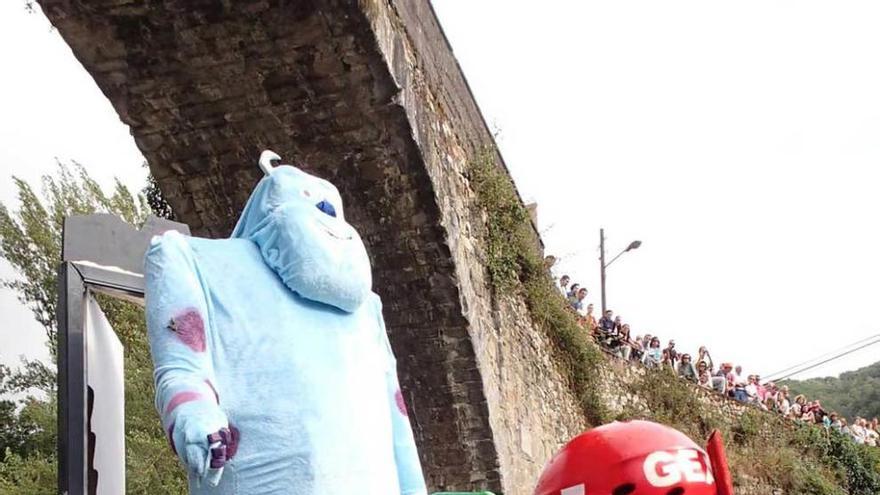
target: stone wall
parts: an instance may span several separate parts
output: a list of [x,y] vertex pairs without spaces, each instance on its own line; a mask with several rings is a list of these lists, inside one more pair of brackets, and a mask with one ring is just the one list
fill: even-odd
[[[437,195],[442,223],[449,234],[447,241],[455,262],[461,310],[469,323],[468,329],[483,384],[494,446],[501,472],[500,486],[491,484],[485,486],[507,494],[529,494],[544,464],[566,438],[570,438],[584,429],[586,425],[565,380],[555,365],[549,340],[533,327],[523,301],[515,298],[494,299],[484,268],[485,255],[479,241],[487,218],[475,207],[475,196],[469,181],[468,169],[479,154],[493,151],[492,138],[476,108],[461,108],[456,99],[470,92],[451,52],[429,49],[446,41],[427,4],[400,0],[389,2],[364,2],[383,52],[401,89],[400,99],[415,127],[415,134]],[[418,103],[428,101],[429,113]],[[468,408],[471,404],[460,404],[458,408]],[[503,166],[499,156],[495,154],[499,166]]]
[[[641,413],[648,415],[646,400],[632,387],[647,373],[647,369],[643,366],[625,361],[614,356],[606,356],[605,365],[601,367],[602,378],[600,382],[602,387],[602,396],[610,412],[614,416],[625,413]],[[718,415],[717,419],[730,423],[734,422],[747,411],[758,411],[755,407],[749,406],[735,401],[713,391],[702,388],[681,379],[682,384],[691,390],[706,409]]]

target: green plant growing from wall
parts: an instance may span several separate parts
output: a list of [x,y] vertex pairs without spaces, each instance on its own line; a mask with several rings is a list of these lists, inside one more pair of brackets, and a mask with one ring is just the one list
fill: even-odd
[[588,421],[595,426],[609,421],[609,414],[599,393],[598,372],[604,357],[571,313],[567,310],[544,264],[538,236],[528,214],[511,180],[496,161],[494,152],[483,151],[471,162],[469,174],[477,205],[487,218],[483,237],[487,272],[496,298],[503,294],[513,294],[523,298],[529,310],[533,323],[551,339],[558,356],[557,361],[568,377]]
[[657,369],[645,368],[640,378],[629,384],[629,392],[642,398],[648,412],[647,417],[643,412],[627,411],[623,414],[623,418],[640,417],[676,427],[694,438],[703,438],[717,428],[724,426],[717,413],[702,403],[693,388],[684,383],[671,369],[666,367]]

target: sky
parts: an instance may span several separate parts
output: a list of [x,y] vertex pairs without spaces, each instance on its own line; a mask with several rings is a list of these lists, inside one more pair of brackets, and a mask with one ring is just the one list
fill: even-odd
[[[0,203],[17,208],[17,190],[10,179],[14,175],[39,188],[40,176],[56,172],[56,159],[68,163],[76,161],[84,165],[92,176],[109,191],[115,176],[136,191],[143,187],[147,172],[142,166],[144,159],[129,133],[97,86],[41,12],[26,13],[23,0],[1,0],[0,5],[0,58],[3,62],[3,71],[0,80]],[[0,363],[15,364],[22,355],[32,359],[49,360],[43,328],[36,323],[29,309],[20,304],[12,290],[0,288]],[[15,273],[8,264],[0,258],[0,278],[14,277]]]
[[[880,47],[880,3],[869,1],[706,1],[543,2],[538,10],[532,2],[435,0],[434,6],[488,124],[500,131],[499,146],[524,199],[538,202],[539,225],[548,253],[561,257],[557,273],[567,273],[591,291],[587,299],[599,305],[598,230],[605,227],[609,257],[637,238],[644,243],[608,268],[608,305],[638,334],[650,333],[676,341],[685,352],[707,344],[716,360],[741,363],[747,373],[766,374],[880,332],[875,316],[880,276],[880,235],[878,183],[880,152]],[[14,205],[14,189],[6,178],[14,174],[32,182],[55,169],[55,159],[80,161],[100,183],[108,185],[114,175],[138,190],[144,182],[143,158],[108,102],[40,12],[27,14],[20,1],[0,2],[0,54],[5,70],[0,83],[0,201]],[[40,329],[8,290],[0,290],[0,311],[6,324],[0,332],[0,361],[8,362],[20,354],[45,358]],[[802,375],[831,375],[870,364],[880,357],[880,344]],[[0,276],[11,276],[10,267],[0,264]]]

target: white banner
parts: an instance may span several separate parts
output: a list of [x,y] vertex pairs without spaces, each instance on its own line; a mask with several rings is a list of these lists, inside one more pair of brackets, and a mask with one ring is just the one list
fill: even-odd
[[120,495],[125,493],[125,437],[124,414],[124,372],[123,347],[94,297],[89,293],[86,305],[85,317],[88,391],[87,405],[88,448],[86,458],[88,465],[89,495]]

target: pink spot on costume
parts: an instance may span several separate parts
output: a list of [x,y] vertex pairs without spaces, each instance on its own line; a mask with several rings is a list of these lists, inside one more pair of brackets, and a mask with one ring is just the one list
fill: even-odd
[[399,411],[403,416],[408,416],[408,414],[403,396],[401,390],[397,390],[395,393],[395,401]]
[[192,308],[187,308],[172,319],[169,328],[176,333],[182,342],[196,352],[204,352],[206,348],[205,332],[203,319],[196,309]]

